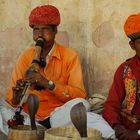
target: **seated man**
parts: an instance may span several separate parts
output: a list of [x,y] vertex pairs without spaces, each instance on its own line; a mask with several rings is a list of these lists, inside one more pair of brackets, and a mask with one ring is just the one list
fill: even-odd
[[135,14],[137,15],[133,15],[129,16],[124,25],[124,30],[126,34],[130,39],[129,46],[136,52],[135,56],[127,60],[119,66],[115,74],[113,83],[112,84],[107,100],[104,106],[103,116],[113,129],[114,129],[116,137],[120,140],[140,140],[140,108],[139,110],[140,102],[140,14]]
[[[22,53],[19,57],[17,61],[13,71],[11,80],[6,96],[6,101],[14,107],[18,106],[21,100],[21,94],[23,90],[25,85],[25,80],[32,84],[36,86],[36,88],[30,89],[29,92],[35,94],[39,97],[39,108],[36,115],[38,122],[48,128],[56,125],[52,123],[55,122],[55,117],[53,117],[53,122],[50,118],[50,114],[52,117],[56,112],[56,108],[63,106],[67,102],[73,99],[78,98],[78,102],[85,102],[89,108],[88,102],[84,98],[86,97],[86,93],[84,87],[81,67],[79,55],[72,48],[68,48],[64,47],[56,42],[55,41],[55,37],[57,33],[57,27],[60,23],[60,14],[57,8],[51,5],[43,5],[33,9],[29,17],[29,25],[33,30],[33,38],[35,42],[40,38],[44,41],[40,55],[40,62],[36,62],[39,66],[38,72],[35,70],[27,72],[32,64],[34,57],[39,56],[36,53],[35,46],[29,48]],[[23,108],[25,112],[28,112],[27,103],[23,103]],[[65,115],[68,110],[67,106],[65,106],[63,113],[58,115]],[[74,104],[78,103],[74,100]],[[51,113],[54,111],[55,110],[55,113]]]

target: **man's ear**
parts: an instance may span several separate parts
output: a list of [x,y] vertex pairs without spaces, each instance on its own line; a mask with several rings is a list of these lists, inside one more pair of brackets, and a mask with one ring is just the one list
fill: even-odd
[[135,50],[135,45],[134,41],[130,41],[129,44],[132,49]]

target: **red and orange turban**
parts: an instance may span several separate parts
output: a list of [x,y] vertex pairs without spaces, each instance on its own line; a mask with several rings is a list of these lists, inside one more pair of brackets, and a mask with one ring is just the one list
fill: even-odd
[[124,25],[124,30],[127,36],[131,39],[136,39],[140,38],[140,13],[135,15],[130,15],[127,19]]
[[41,5],[43,6],[39,6],[35,8],[31,11],[31,13],[29,17],[29,26],[32,28],[34,25],[39,24],[55,25],[59,25],[60,23],[60,14],[57,8],[51,5]]

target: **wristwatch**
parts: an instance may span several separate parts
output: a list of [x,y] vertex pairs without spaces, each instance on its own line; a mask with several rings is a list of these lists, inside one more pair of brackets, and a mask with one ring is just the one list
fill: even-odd
[[54,82],[50,80],[48,80],[48,89],[50,90],[54,90],[55,86]]
[[140,135],[140,128],[138,131],[138,135]]

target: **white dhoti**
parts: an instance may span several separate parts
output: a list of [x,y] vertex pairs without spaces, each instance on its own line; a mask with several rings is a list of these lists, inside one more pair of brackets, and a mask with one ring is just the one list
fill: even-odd
[[[87,112],[87,127],[99,130],[104,138],[111,138],[115,139],[115,136],[114,131],[109,125],[102,117],[102,116],[92,112],[89,112],[90,108],[90,105],[88,101],[82,98],[78,98],[71,100],[63,105],[63,106],[57,108],[51,113],[50,118],[50,123],[52,128],[63,126],[73,125],[72,124],[70,116],[70,111],[72,107],[78,103],[82,102],[86,108]],[[14,115],[14,111],[15,109],[13,108],[3,100],[1,98],[0,103],[0,131],[1,131],[6,135],[8,135],[8,128],[7,121],[13,117]],[[22,115],[24,115],[25,122],[23,123],[30,126],[30,122],[29,115],[23,112],[22,111]]]
[[103,118],[102,116],[92,112],[89,112],[90,108],[90,105],[88,101],[84,99],[80,98],[76,98],[76,99],[71,100],[63,105],[63,106],[60,107],[55,109],[51,114],[50,119],[50,123],[52,128],[63,126],[73,125],[72,124],[70,116],[70,111],[73,106],[78,103],[82,102],[86,108],[87,112],[87,127],[90,128],[96,129],[100,131],[101,132],[103,137],[106,138],[110,138],[115,139],[115,136],[114,131],[109,125]]

